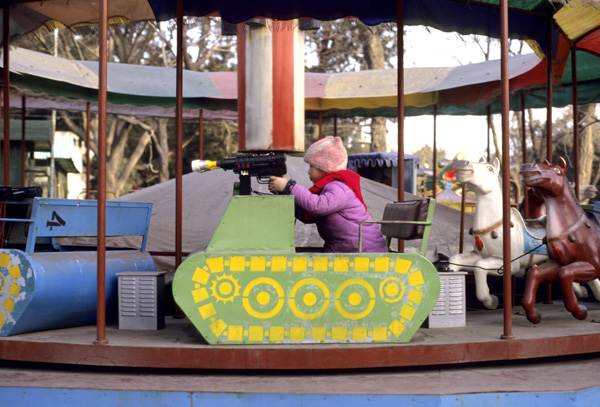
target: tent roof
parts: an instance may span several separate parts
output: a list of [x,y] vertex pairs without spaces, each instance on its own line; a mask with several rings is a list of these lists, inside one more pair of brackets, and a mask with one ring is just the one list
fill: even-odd
[[455,192],[450,188],[447,187],[442,190],[436,194],[436,198],[434,198],[438,201],[461,201],[462,197]]
[[[368,152],[370,153],[352,154],[348,154],[348,167],[360,168],[367,167],[397,167],[398,163],[398,152]],[[404,153],[404,160],[412,160],[416,163],[420,162],[420,157],[418,156]]]
[[597,5],[593,5],[583,2],[576,6],[568,6],[561,9],[554,14],[553,18],[570,41],[575,42],[584,42],[589,41],[593,38],[597,38],[597,29],[600,24],[600,11]]
[[[218,169],[205,173],[190,173],[183,176],[183,252],[193,252],[205,250],[232,196],[233,184],[239,178],[232,172]],[[175,224],[172,219],[175,208],[175,180],[174,179],[119,197],[117,201],[141,201],[154,203],[147,245],[147,251],[174,251]],[[436,205],[433,224],[429,242],[428,256],[432,256],[433,249],[437,246],[447,246],[457,253],[458,246],[460,211],[441,205]],[[375,219],[381,219],[386,204],[397,200],[397,189],[379,183],[365,178],[361,178],[361,186],[364,200]],[[323,243],[316,230],[315,225],[296,222],[296,233],[295,240],[297,246],[322,247]],[[307,187],[311,185],[307,172],[308,166],[301,157],[293,157],[287,156],[288,177]],[[154,257],[158,269],[174,271],[174,257]],[[112,240],[110,245],[131,246],[139,247],[140,240],[136,237],[121,237]],[[258,183],[252,177],[252,188],[263,193],[268,193],[267,185]],[[421,244],[420,240],[405,242],[408,250],[417,251]],[[467,213],[466,228],[471,227],[472,215]],[[406,192],[406,199],[420,199]],[[467,235],[465,245],[472,244],[472,238]]]
[[[99,8],[97,2],[91,3],[87,0],[70,0],[66,2],[61,0],[49,0],[34,2],[27,0],[18,0],[10,2],[10,19],[9,30],[10,36],[26,33],[42,27],[50,29],[57,27],[75,27],[89,25],[97,25],[99,21]],[[154,14],[147,0],[110,0],[108,4],[108,15],[111,22],[155,20]],[[0,21],[0,27],[4,21],[2,17]]]

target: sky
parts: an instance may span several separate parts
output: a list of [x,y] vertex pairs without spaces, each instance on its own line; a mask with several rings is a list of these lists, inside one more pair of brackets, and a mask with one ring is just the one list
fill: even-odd
[[[441,67],[463,65],[485,61],[485,57],[479,46],[467,37],[463,39],[455,33],[447,33],[437,30],[420,26],[414,27],[405,27],[406,31],[404,42],[405,49],[404,60],[404,67]],[[446,158],[454,158],[457,154],[462,153],[466,159],[477,160],[486,153],[487,145],[487,125],[485,116],[449,116],[439,115],[437,119],[437,148],[446,150]],[[416,152],[426,144],[433,146],[433,116],[418,116],[416,117],[406,117],[404,125],[405,133],[405,153]],[[397,124],[391,122],[388,126],[388,148],[397,150]],[[500,59],[500,48],[499,43],[495,41],[490,59]],[[527,47],[522,53],[528,53],[533,52]],[[499,116],[495,120],[499,126]]]

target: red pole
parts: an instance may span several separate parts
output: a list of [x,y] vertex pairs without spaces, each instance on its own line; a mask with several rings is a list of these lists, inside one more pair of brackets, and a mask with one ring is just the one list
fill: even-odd
[[548,19],[548,23],[547,38],[548,44],[546,52],[547,68],[547,120],[546,124],[547,134],[546,144],[547,150],[547,160],[552,163],[552,125],[553,127],[552,118],[553,92],[553,74],[552,55],[553,47],[552,24],[552,19]]
[[272,148],[276,150],[294,150],[295,127],[297,104],[294,90],[295,76],[295,39],[294,21],[282,21],[272,20],[272,27],[272,89]]
[[487,119],[487,163],[491,162],[491,151],[490,153],[491,147],[490,142],[491,124],[492,126],[491,119],[491,110],[489,104],[487,107],[486,121]]
[[398,52],[398,65],[397,74],[398,90],[397,101],[398,109],[398,201],[404,201],[404,65],[404,57],[403,18],[403,0],[397,0],[397,22],[398,38],[397,42]]
[[238,129],[238,139],[239,151],[244,151],[246,148],[246,97],[246,26],[243,22],[237,25],[237,56],[238,62],[237,67],[238,71],[237,78],[237,97]]
[[465,182],[462,185],[461,209],[460,227],[459,238],[459,253],[463,253],[464,249],[464,234],[465,224],[466,202],[466,197],[467,191]]
[[510,202],[510,174],[509,103],[508,36],[508,0],[500,0],[501,55],[501,100],[502,116],[501,120],[502,124],[502,161],[503,221],[503,292],[504,296],[503,300],[504,310],[504,333],[501,339],[513,339],[512,328],[511,261],[510,233],[511,229],[510,222],[511,207]]
[[106,117],[107,109],[107,41],[108,35],[107,31],[108,17],[108,0],[99,1],[100,9],[99,56],[99,78],[98,101],[99,122],[98,127],[98,202],[97,251],[97,338],[94,343],[97,344],[108,344],[105,334],[106,322],[106,299],[105,294],[106,290],[105,281],[106,251],[106,142],[107,119]]
[[26,157],[26,100],[25,96],[22,96],[22,107],[21,114],[22,112],[21,118],[22,122],[21,143],[21,187],[25,187],[25,179]]
[[[547,108],[546,137],[546,159],[550,162],[552,162],[552,117],[553,93],[553,72],[552,57],[553,47],[552,24],[552,20],[549,18],[547,29],[547,47],[546,52],[547,80]],[[552,287],[551,283],[547,283],[547,298],[544,303],[552,303]]]
[[578,200],[580,200],[579,169],[579,131],[578,108],[578,98],[577,75],[576,50],[573,46],[571,49],[572,73],[572,81],[573,113],[573,142],[574,164],[574,173],[575,193]]
[[433,110],[433,173],[432,186],[433,198],[435,198],[437,194],[437,105],[434,105]]
[[198,159],[203,159],[203,109],[199,109],[199,154]]
[[86,108],[86,190],[85,199],[91,199],[90,193],[91,185],[91,173],[90,175],[91,167],[90,157],[91,133],[91,105],[88,101]]
[[[398,28],[398,87],[398,201],[404,202],[404,0],[397,0],[397,22]],[[398,239],[398,251],[404,254],[404,240]]]
[[[528,161],[526,143],[526,130],[525,107],[525,91],[521,89],[521,116],[522,138],[522,149],[523,163],[529,162]],[[523,194],[525,212],[525,216],[529,218],[529,204],[528,195],[526,190],[524,190],[524,196]]]
[[[8,162],[9,164],[9,156],[7,156],[7,151],[9,151],[9,140],[6,133],[4,133],[4,140],[2,144],[3,156],[3,174],[6,174],[6,166]],[[0,98],[0,109],[3,109],[4,104],[2,98]],[[2,115],[0,115],[0,123],[2,120]],[[6,182],[3,183],[6,184]]]
[[182,133],[183,111],[182,99],[183,65],[183,0],[177,0],[177,39],[176,84],[176,179],[176,234],[175,238],[176,252],[176,268],[182,263],[182,148]]
[[5,0],[3,10],[3,67],[4,65],[3,78],[4,83],[3,90],[3,98],[4,142],[3,146],[4,150],[4,185],[10,185],[10,104],[9,85],[10,87],[9,50],[9,2]]
[[[403,17],[403,0],[397,0],[397,30],[398,66],[397,73],[398,93],[397,95],[398,115],[398,201],[404,201],[404,56]],[[398,242],[398,252],[404,252],[404,241],[399,239]]]
[[323,138],[323,120],[322,113],[323,112],[319,111],[318,116],[318,129],[319,139]]

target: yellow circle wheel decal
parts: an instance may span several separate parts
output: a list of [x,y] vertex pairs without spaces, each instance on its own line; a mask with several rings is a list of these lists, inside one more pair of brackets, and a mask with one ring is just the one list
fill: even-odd
[[213,282],[211,287],[212,295],[217,301],[221,301],[225,303],[229,301],[233,301],[236,296],[239,296],[240,287],[238,283],[238,280],[228,275],[221,276],[217,276]]
[[243,306],[247,313],[255,318],[266,319],[271,318],[277,314],[283,308],[285,297],[283,289],[279,283],[273,279],[264,277],[253,280],[244,288],[242,301]]
[[335,306],[340,315],[348,319],[357,320],[365,317],[372,311],[375,305],[375,292],[371,285],[363,280],[359,279],[349,279],[340,284],[335,293]]
[[330,301],[329,297],[330,293],[326,285],[321,281],[314,278],[306,278],[297,282],[290,291],[289,305],[292,312],[299,318],[307,320],[311,320],[319,317],[325,313],[329,305]]
[[379,293],[380,291],[380,295],[386,302],[391,303],[397,302],[403,298],[405,289],[404,285],[399,278],[391,277],[386,279],[381,283]]

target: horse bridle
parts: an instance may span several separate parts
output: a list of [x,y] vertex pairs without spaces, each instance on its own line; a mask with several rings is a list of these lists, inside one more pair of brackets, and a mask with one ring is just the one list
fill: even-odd
[[558,235],[554,236],[547,236],[547,242],[554,241],[559,241],[565,238],[565,237],[569,237],[569,241],[573,242],[575,238],[571,237],[574,232],[578,230],[584,223],[586,227],[591,228],[591,223],[584,221],[588,218],[585,213],[582,213],[579,219],[573,224],[568,228]]
[[[484,235],[493,231],[502,225],[504,219],[500,219],[499,221],[488,227],[483,229],[473,230],[472,234],[475,235]],[[512,227],[512,223],[511,221],[511,225]]]

